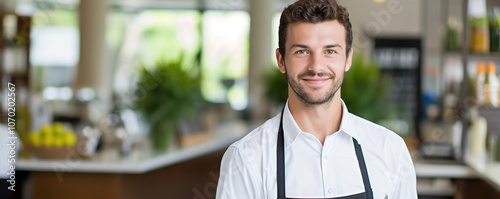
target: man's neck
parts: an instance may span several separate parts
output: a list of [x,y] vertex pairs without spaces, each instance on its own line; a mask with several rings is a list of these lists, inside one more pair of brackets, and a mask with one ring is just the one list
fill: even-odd
[[295,121],[302,131],[313,134],[323,145],[327,136],[339,130],[342,116],[342,106],[341,102],[340,97],[337,93],[332,99],[332,100],[324,104],[320,105],[307,105],[305,104],[297,98],[290,98],[288,103],[290,111]]

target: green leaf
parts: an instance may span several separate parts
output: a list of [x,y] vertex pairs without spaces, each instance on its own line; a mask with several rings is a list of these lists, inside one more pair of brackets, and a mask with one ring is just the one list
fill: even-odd
[[136,100],[134,106],[138,111],[142,112],[147,120],[153,125],[164,120],[176,120],[183,118],[192,117],[196,113],[196,109],[199,105],[204,103],[201,93],[201,75],[194,64],[184,63],[184,53],[182,53],[176,61],[168,62],[161,60],[157,61],[155,66],[147,66],[142,64],[139,70],[139,79],[135,93],[138,94],[143,93],[144,95]]
[[391,83],[389,78],[382,77],[378,66],[374,63],[363,59],[361,55],[353,54],[351,69],[345,73],[341,91],[341,96],[349,109],[350,112],[372,121],[377,121],[388,117],[393,109],[384,102],[385,95],[388,90]]

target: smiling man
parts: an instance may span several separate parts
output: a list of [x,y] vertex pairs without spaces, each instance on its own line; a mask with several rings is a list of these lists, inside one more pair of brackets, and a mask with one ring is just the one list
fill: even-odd
[[348,11],[334,0],[300,0],[285,8],[281,16],[279,30],[279,47],[276,51],[276,57],[281,72],[285,74],[289,86],[288,90],[289,98],[281,114],[269,120],[229,147],[224,155],[221,165],[221,173],[217,189],[217,198],[250,198],[254,199],[315,198],[363,199],[368,198],[384,199],[388,198],[409,199],[417,198],[415,170],[408,151],[402,138],[390,130],[351,114],[341,99],[340,91],[345,72],[350,69],[353,51],[351,47],[353,38]]

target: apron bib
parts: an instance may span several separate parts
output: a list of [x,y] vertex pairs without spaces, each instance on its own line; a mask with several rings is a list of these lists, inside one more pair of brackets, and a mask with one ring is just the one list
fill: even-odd
[[[285,192],[285,168],[284,145],[283,120],[283,114],[284,108],[281,114],[279,130],[278,134],[277,151],[277,187],[278,199],[294,199],[292,198],[287,198]],[[362,175],[365,191],[365,192],[357,194],[347,196],[332,198],[330,199],[373,199],[373,195],[363,155],[361,147],[355,138],[353,136],[353,142],[355,147],[355,151],[359,166]]]

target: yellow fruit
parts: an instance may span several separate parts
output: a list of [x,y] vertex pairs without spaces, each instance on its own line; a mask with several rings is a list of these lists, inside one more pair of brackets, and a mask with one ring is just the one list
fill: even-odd
[[52,130],[51,126],[47,124],[43,124],[41,128],[41,132],[42,136],[46,136],[52,134]]
[[57,137],[54,139],[55,141],[54,145],[57,147],[62,147],[66,144],[65,143],[64,137],[58,136],[60,137]]
[[62,135],[64,132],[64,128],[63,124],[59,122],[55,122],[52,127],[52,129],[55,135]]
[[74,133],[70,131],[64,134],[64,141],[67,146],[72,146],[76,144],[76,137]]
[[37,147],[41,146],[42,145],[42,141],[39,133],[33,132],[32,131],[29,135],[29,140],[31,143],[33,145]]
[[49,147],[54,146],[55,142],[55,140],[53,136],[46,136],[44,137],[43,138],[43,145],[47,147]]

